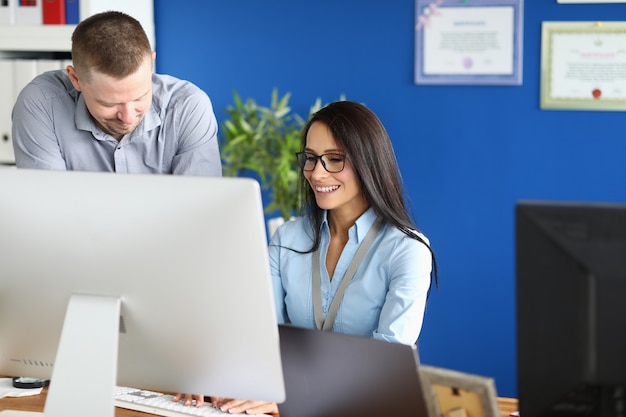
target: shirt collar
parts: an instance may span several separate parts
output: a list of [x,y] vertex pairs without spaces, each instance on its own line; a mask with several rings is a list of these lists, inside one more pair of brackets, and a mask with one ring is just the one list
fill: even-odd
[[[370,207],[358,218],[353,226],[349,230],[349,239],[356,239],[356,242],[359,243],[363,240],[369,231],[376,219],[377,215],[374,209]],[[328,218],[328,211],[326,210],[323,217],[322,226],[321,224],[322,229],[325,233],[329,233]]]
[[83,95],[79,93],[76,105],[75,118],[76,127],[80,130],[85,130],[93,132],[98,129],[96,125],[90,115],[86,106]]

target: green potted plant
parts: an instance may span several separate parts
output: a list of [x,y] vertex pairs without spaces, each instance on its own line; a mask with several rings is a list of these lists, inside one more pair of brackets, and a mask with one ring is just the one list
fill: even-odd
[[[234,104],[229,106],[226,111],[229,117],[222,125],[223,137],[220,144],[220,149],[223,165],[223,175],[228,176],[238,176],[248,172],[256,174],[260,181],[262,189],[269,192],[269,201],[265,205],[266,215],[278,212],[285,221],[296,215],[300,207],[300,196],[298,186],[299,168],[294,154],[301,150],[301,133],[306,121],[289,107],[290,92],[279,97],[278,89],[274,88],[271,95],[271,102],[269,106],[261,106],[255,99],[249,98],[244,101],[235,90],[234,95]],[[318,98],[309,113],[317,111],[321,106],[321,102]]]

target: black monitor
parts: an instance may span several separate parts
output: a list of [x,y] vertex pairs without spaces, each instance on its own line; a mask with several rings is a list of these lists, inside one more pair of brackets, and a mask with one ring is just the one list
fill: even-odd
[[529,202],[518,202],[516,210],[517,294],[517,353],[518,393],[521,417],[554,416],[624,416],[626,410],[626,205],[601,203],[547,202]]

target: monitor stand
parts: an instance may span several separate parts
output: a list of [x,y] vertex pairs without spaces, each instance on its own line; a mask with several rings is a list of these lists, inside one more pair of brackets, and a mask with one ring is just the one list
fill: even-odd
[[120,297],[74,294],[69,301],[43,413],[24,412],[9,410],[0,412],[0,417],[33,417],[37,416],[52,417],[114,417],[114,387],[116,383],[121,301]]

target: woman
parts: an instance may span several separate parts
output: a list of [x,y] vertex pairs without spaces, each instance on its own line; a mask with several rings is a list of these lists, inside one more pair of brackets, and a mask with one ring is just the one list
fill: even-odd
[[[375,114],[358,102],[341,101],[330,104],[312,116],[304,130],[304,150],[297,155],[302,172],[304,196],[304,217],[287,223],[276,232],[270,244],[270,257],[279,322],[305,327],[314,327],[406,344],[415,343],[420,332],[433,264],[433,256],[427,240],[417,229],[407,212],[403,197],[401,179],[390,140],[382,124]],[[362,242],[378,218],[382,222],[381,227],[364,257],[353,265],[358,267],[342,298],[340,288],[350,264]],[[328,323],[333,299],[340,303],[334,323]],[[319,259],[320,280],[314,273],[313,259]],[[315,301],[317,290],[321,288],[321,309]],[[322,310],[323,319],[318,312],[316,323],[315,310]],[[316,287],[310,282],[320,282]]]
[[[427,238],[420,233],[408,214],[402,192],[401,178],[390,139],[381,122],[373,112],[357,102],[340,101],[328,105],[313,115],[303,130],[303,151],[297,154],[304,193],[303,217],[286,223],[277,230],[271,241],[269,250],[275,298],[279,323],[283,323],[368,337],[404,344],[415,344],[419,335],[432,276],[437,285],[436,263]],[[211,403],[228,412],[268,413],[277,412],[276,405],[262,402],[213,398]]]

